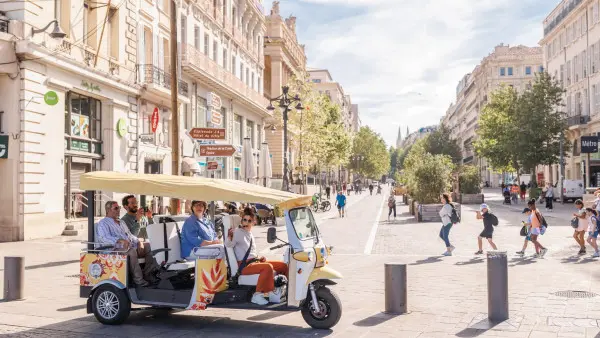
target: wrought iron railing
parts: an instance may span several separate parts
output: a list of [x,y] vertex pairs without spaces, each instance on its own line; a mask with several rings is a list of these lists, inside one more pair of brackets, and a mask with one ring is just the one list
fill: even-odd
[[[157,85],[162,87],[166,89],[171,89],[171,74],[156,66],[152,64],[138,64],[137,68],[138,68],[140,78],[139,79],[139,83],[149,83]],[[189,95],[189,91],[188,84],[182,80],[178,80],[178,91],[180,95],[187,96]]]
[[568,126],[574,126],[578,125],[587,124],[590,120],[590,116],[588,115],[577,115],[573,116],[569,116],[567,119]]

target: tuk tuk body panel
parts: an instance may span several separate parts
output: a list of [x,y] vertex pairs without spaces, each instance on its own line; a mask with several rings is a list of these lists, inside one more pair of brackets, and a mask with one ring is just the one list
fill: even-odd
[[205,310],[207,306],[212,303],[216,293],[224,291],[228,289],[227,272],[226,262],[220,258],[218,259],[195,259],[195,283],[190,302],[187,308],[189,310]]
[[340,279],[344,277],[338,272],[334,270],[324,266],[325,267],[316,268],[312,271],[307,281],[307,284],[319,280],[325,280]]
[[80,286],[93,287],[98,285],[105,281],[115,281],[120,283],[123,287],[127,285],[127,255],[116,253],[106,253],[82,252],[80,255]]

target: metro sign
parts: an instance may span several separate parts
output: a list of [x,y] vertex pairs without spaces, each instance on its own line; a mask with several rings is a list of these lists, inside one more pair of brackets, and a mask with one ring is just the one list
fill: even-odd
[[581,139],[581,153],[597,153],[598,151],[598,137],[596,136],[582,136]]
[[8,158],[9,137],[8,135],[0,135],[0,159],[4,159]]

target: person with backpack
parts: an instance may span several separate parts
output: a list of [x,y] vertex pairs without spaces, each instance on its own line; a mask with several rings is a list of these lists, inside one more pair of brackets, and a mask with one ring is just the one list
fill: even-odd
[[583,255],[586,254],[586,249],[585,242],[584,238],[585,232],[588,228],[588,224],[586,212],[584,208],[584,204],[582,200],[579,199],[575,201],[575,205],[577,209],[577,212],[573,214],[574,218],[572,219],[571,224],[574,229],[573,237],[576,241],[580,247],[579,255]]
[[535,199],[531,199],[528,204],[529,208],[525,208],[522,212],[528,216],[528,221],[526,224],[529,228],[529,235],[535,247],[537,256],[538,258],[542,258],[546,254],[547,250],[538,240],[538,236],[542,233],[542,225],[545,221],[539,212],[535,207]]
[[439,213],[442,220],[442,226],[440,230],[439,236],[445,243],[446,247],[446,251],[441,255],[446,256],[452,256],[452,251],[456,248],[450,244],[449,235],[451,229],[454,224],[458,222],[457,218],[457,214],[455,209],[451,202],[450,194],[445,193],[441,195],[440,199],[443,206]]
[[491,213],[487,204],[481,204],[480,209],[477,213],[477,219],[483,220],[484,229],[483,230],[478,237],[478,250],[474,255],[479,255],[483,254],[482,246],[483,238],[486,238],[489,243],[494,250],[497,250],[497,246],[495,244],[492,239],[493,238],[494,226],[498,226],[498,219],[495,215]]
[[[522,213],[527,215],[527,220],[522,222],[524,227],[521,230],[521,236],[525,237],[523,246],[522,250],[515,253],[522,256],[523,256],[528,245],[528,241],[533,243],[531,235],[531,213],[537,212],[539,216],[541,226],[540,230],[540,234],[543,235],[547,229],[548,225],[545,219],[541,213],[537,209],[535,203],[535,199],[531,199],[527,204],[527,208],[524,209]],[[541,248],[542,256],[547,252],[547,249],[540,244]]]
[[396,220],[396,201],[393,189],[392,190],[388,199],[388,206],[389,210],[388,215],[388,222],[390,221],[390,217],[393,211],[394,216],[394,220]]
[[598,214],[595,209],[590,208],[586,208],[586,212],[588,217],[588,236],[587,241],[594,250],[593,258],[597,258],[600,257],[600,254],[597,243],[597,238],[599,234],[600,230],[600,225],[597,218]]

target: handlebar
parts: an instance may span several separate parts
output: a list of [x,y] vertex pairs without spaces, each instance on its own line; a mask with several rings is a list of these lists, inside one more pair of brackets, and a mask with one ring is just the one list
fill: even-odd
[[271,249],[269,250],[275,250],[283,247],[287,245],[286,243],[282,244],[269,248]]

